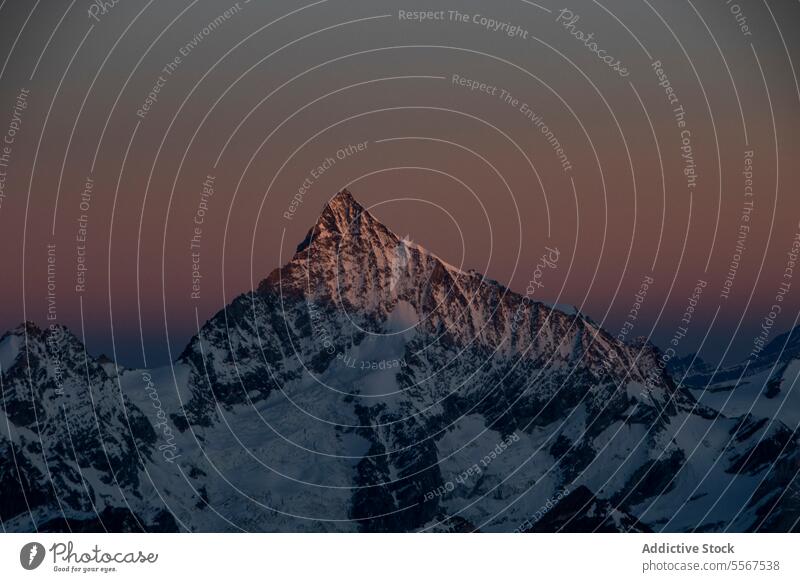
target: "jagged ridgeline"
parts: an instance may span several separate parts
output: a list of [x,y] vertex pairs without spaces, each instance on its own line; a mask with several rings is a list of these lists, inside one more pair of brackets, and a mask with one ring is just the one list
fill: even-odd
[[797,428],[800,404],[791,390],[800,369],[797,350],[766,349],[764,358],[779,352],[778,366],[756,366],[737,383],[703,368],[691,374],[693,382],[676,383],[661,367],[657,348],[644,342],[622,344],[582,314],[536,303],[473,271],[464,272],[408,240],[399,238],[344,191],[332,198],[289,262],[211,318],[170,367],[148,370],[123,369],[106,359],[93,359],[69,330],[23,325],[0,338],[3,402],[0,436],[0,517],[7,531],[596,531],[785,531],[796,528],[800,509],[793,480],[798,469]]

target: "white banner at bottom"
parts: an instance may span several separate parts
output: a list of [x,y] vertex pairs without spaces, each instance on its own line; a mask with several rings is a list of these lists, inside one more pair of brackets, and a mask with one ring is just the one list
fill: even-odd
[[612,579],[616,581],[659,579],[723,581],[757,579],[761,581],[800,580],[798,537],[788,534],[321,534],[1,534],[0,539],[0,580],[111,580],[118,581],[167,580],[174,577],[202,580],[237,580],[241,579],[323,581],[340,582],[431,580],[464,581],[562,579]]

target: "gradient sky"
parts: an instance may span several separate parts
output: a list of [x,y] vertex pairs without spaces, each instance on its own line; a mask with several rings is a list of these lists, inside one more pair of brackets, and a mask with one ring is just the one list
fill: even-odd
[[[664,347],[674,335],[698,279],[708,282],[679,353],[698,349],[706,360],[746,357],[775,298],[800,221],[799,172],[800,94],[791,64],[800,63],[800,5],[786,2],[576,1],[565,4],[517,0],[404,3],[388,2],[149,2],[124,0],[93,19],[92,2],[42,3],[9,0],[0,9],[0,133],[10,128],[21,89],[29,91],[10,153],[0,215],[0,238],[5,266],[0,328],[9,329],[25,319],[48,325],[47,244],[56,245],[55,320],[84,335],[91,353],[114,353],[127,365],[162,364],[177,355],[201,323],[288,259],[331,195],[345,186],[399,235],[407,235],[451,263],[479,270],[523,293],[545,245],[559,247],[562,259],[534,298],[576,305],[615,335],[621,328],[643,280],[654,279],[629,337],[645,335]],[[659,60],[684,111],[697,176],[696,187],[688,188],[676,116],[652,64]],[[200,239],[201,298],[191,298],[194,223],[208,176],[214,176]],[[340,159],[314,181],[290,220],[284,216],[296,192],[313,169],[346,145],[366,142],[366,148]],[[800,281],[788,292],[771,337],[797,323]],[[563,148],[572,169],[565,171],[543,133],[522,112],[522,103],[541,116]],[[619,76],[571,32],[593,33],[597,48],[622,61],[630,75]],[[742,224],[749,228],[729,298],[720,297]],[[85,291],[76,292],[79,218],[87,220]],[[445,10],[445,20],[422,22],[400,20],[398,10]],[[513,37],[485,28],[475,14],[520,27],[524,33]],[[753,197],[745,197],[744,155],[753,151]],[[453,83],[453,74],[497,88],[494,95]],[[87,177],[93,184],[89,206],[80,207]],[[156,100],[144,115],[136,115],[156,86]],[[448,9],[468,14],[468,22],[450,20]],[[754,201],[748,223],[741,216],[746,200]],[[203,28],[233,7],[213,30]],[[580,18],[568,25],[564,7]],[[503,101],[501,89],[519,101]]]

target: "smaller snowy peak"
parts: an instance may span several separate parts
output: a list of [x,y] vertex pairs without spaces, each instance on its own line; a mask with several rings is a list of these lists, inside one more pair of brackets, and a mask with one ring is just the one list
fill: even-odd
[[0,339],[0,358],[4,370],[8,369],[16,358],[19,352],[26,349],[30,351],[50,351],[57,348],[74,347],[83,349],[83,345],[65,325],[53,325],[42,329],[32,322],[26,321],[4,334]]
[[0,339],[0,373],[1,373],[13,366],[17,359],[20,353],[20,349],[24,341],[24,340],[20,334],[9,332]]

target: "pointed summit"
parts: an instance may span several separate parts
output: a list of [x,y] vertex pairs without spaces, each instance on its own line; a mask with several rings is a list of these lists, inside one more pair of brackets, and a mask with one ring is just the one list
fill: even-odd
[[344,189],[339,192],[328,202],[327,207],[353,207],[359,210],[363,210],[363,208],[355,199],[349,189]]
[[322,226],[329,230],[344,233],[348,231],[353,223],[357,221],[364,209],[355,199],[352,195],[349,190],[345,189],[338,193],[327,203],[319,220],[316,226]]
[[314,242],[320,243],[327,242],[337,244],[347,236],[363,239],[364,237],[373,238],[372,243],[377,244],[382,244],[389,240],[393,242],[398,238],[387,228],[370,214],[353,196],[349,190],[344,189],[331,198],[325,206],[320,217],[297,248],[297,253],[304,251]]

